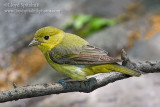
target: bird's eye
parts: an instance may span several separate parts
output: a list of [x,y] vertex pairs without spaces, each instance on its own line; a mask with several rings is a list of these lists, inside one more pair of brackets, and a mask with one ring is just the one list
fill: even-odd
[[49,39],[49,36],[45,36],[44,39],[47,40]]

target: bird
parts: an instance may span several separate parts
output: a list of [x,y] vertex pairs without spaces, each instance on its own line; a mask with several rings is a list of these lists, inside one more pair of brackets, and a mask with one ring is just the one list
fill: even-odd
[[90,76],[100,73],[119,72],[132,76],[140,76],[141,74],[139,71],[133,70],[120,65],[118,62],[122,62],[122,60],[108,56],[108,52],[102,49],[89,44],[87,41],[80,37],[74,34],[64,32],[63,30],[50,26],[46,26],[37,30],[32,41],[30,42],[29,46],[37,46],[41,51],[45,57],[50,66],[60,73],[64,74],[73,80],[80,81],[87,81],[87,77]]

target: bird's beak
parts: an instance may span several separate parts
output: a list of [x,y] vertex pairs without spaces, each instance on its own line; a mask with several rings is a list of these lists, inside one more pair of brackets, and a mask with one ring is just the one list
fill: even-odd
[[35,41],[37,40],[33,39],[28,46],[31,47],[31,46],[35,46],[40,45],[40,41]]

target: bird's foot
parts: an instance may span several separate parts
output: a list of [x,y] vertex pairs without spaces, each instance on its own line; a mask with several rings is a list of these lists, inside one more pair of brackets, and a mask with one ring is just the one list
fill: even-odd
[[65,85],[66,85],[66,82],[72,78],[69,77],[67,78],[61,79],[56,83],[59,83]]

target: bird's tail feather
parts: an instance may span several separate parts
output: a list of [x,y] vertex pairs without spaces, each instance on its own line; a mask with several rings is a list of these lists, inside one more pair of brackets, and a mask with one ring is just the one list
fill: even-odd
[[112,64],[112,66],[110,66],[110,65],[106,68],[109,69],[115,72],[116,71],[120,72],[133,76],[140,76],[141,74],[139,71],[133,70],[126,68],[123,66],[121,66],[117,64]]
[[131,76],[139,76],[142,74],[138,71],[137,71],[129,69],[117,64],[105,64],[103,65],[91,66],[92,73],[93,71],[94,73],[95,74],[100,73],[115,72],[119,72],[130,75]]

